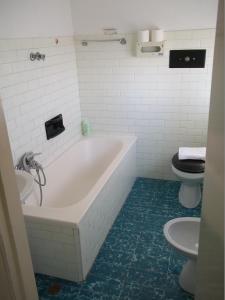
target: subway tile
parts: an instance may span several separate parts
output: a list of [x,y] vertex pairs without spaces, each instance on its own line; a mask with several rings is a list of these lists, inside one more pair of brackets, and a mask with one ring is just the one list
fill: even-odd
[[[80,121],[80,101],[82,116],[89,118],[94,130],[101,131],[127,133],[136,133],[138,137],[161,142],[163,148],[170,150],[169,137],[178,148],[179,143],[204,144],[206,136],[212,65],[215,30],[203,30],[166,32],[166,53],[165,57],[138,58],[134,56],[132,50],[134,38],[132,34],[127,36],[128,45],[124,48],[119,45],[93,45],[84,49],[79,43],[75,45],[72,37],[59,38],[60,42],[56,47],[54,38],[30,39],[0,40],[0,75],[2,79],[0,89],[6,113],[6,117],[9,122],[9,133],[14,159],[19,155],[24,148],[23,138],[25,127],[31,116],[35,118],[33,130],[35,137],[41,138],[41,146],[36,141],[32,142],[33,147],[42,149],[46,162],[51,159],[58,150],[59,145],[63,148],[63,139],[60,138],[59,144],[52,144],[47,147],[44,130],[39,131],[40,124],[60,110],[70,119],[74,113],[74,120],[68,124],[70,128],[75,128],[75,137],[79,133]],[[178,49],[184,46],[188,48],[197,47],[205,47],[207,51],[206,69],[168,69],[168,50],[172,47]],[[32,62],[28,61],[29,51],[37,49],[46,53],[46,62]],[[146,145],[142,144],[137,150],[139,154],[147,152],[150,156],[158,150],[156,145],[152,145],[150,154]],[[167,165],[163,165],[157,172],[166,178],[173,178],[172,174],[164,171]],[[161,159],[166,163],[170,160],[170,153],[165,151]],[[32,133],[26,130],[24,141],[32,140]],[[143,175],[154,172],[141,164]],[[71,134],[68,129],[65,134],[67,135],[67,146],[71,141]],[[12,133],[16,121],[24,126],[18,126],[17,130]],[[161,136],[155,133],[161,131]],[[195,130],[196,126],[200,131]]]
[[[80,114],[79,95],[76,71],[76,65],[75,50],[72,37],[60,38],[60,44],[56,47],[54,38],[47,38],[0,40],[0,76],[2,76],[0,87],[0,91],[8,125],[9,136],[12,149],[14,162],[26,151],[39,149],[43,154],[46,164],[55,157],[54,153],[59,153],[71,145],[71,141],[76,141],[78,136],[80,136]],[[66,116],[65,120],[67,127],[65,134],[66,138],[59,137],[59,142],[51,145],[45,140],[44,121],[58,113],[61,112]],[[29,51],[35,51],[46,52],[46,61],[33,62],[29,61]],[[74,128],[75,134],[71,135],[70,128]],[[68,124],[66,120],[68,118],[72,119]]]

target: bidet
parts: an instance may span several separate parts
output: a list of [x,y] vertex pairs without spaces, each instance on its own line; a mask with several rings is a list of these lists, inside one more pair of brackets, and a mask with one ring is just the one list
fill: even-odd
[[195,293],[196,277],[196,269],[198,253],[198,245],[200,225],[200,218],[194,217],[185,217],[181,218],[176,218],[169,221],[164,225],[164,235],[169,244],[177,251],[179,252],[184,256],[188,258],[188,261],[184,265],[180,274],[179,279],[179,283],[182,288],[189,293],[193,294]]

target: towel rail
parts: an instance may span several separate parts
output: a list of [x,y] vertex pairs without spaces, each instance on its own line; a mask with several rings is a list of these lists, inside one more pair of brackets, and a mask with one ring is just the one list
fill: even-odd
[[82,40],[81,42],[82,46],[88,46],[88,43],[93,42],[98,42],[96,43],[101,42],[118,42],[122,45],[125,45],[127,42],[125,38],[121,38],[119,39],[104,39],[88,40]]

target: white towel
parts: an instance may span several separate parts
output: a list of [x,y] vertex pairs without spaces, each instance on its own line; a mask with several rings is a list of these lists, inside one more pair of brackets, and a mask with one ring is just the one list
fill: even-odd
[[206,156],[206,147],[180,147],[179,150],[178,156],[179,160],[184,160],[188,159],[197,160],[205,160]]

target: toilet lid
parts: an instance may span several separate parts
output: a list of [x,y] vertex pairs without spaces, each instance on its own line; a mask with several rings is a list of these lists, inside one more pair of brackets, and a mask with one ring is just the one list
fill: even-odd
[[191,159],[185,160],[179,160],[178,156],[178,152],[173,156],[172,161],[172,163],[175,168],[181,171],[189,173],[203,173],[205,169],[205,161],[201,160],[189,160]]

